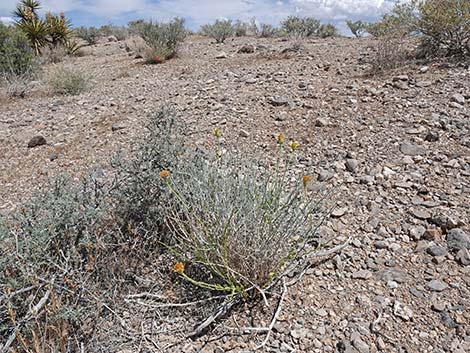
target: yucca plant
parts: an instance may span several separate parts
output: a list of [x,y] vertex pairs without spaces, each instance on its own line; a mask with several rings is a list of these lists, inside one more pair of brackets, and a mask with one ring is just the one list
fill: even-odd
[[46,44],[56,48],[59,45],[65,45],[69,40],[72,33],[70,21],[66,18],[64,14],[56,15],[49,13],[46,14],[45,20],[41,19],[38,14],[38,10],[40,9],[40,2],[36,0],[22,0],[17,6],[13,14],[18,18],[16,22],[17,27],[26,35],[36,55],[41,55],[41,50]]
[[65,17],[64,13],[60,13],[60,15],[55,15],[50,12],[46,14],[46,19],[45,21],[48,28],[48,41],[53,47],[57,47],[59,45],[65,45],[69,40],[72,33],[70,20]]
[[38,9],[40,9],[40,3],[35,0],[23,0],[18,4],[13,14],[20,19],[16,21],[17,27],[23,32],[28,39],[32,48],[33,48],[37,56],[39,55],[42,47],[46,44],[47,26],[45,22],[40,19],[37,13]]

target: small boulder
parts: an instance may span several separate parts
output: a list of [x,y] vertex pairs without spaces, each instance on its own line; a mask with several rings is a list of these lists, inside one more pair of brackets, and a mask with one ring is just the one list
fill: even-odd
[[449,231],[446,238],[447,243],[448,247],[451,251],[458,251],[462,249],[470,249],[470,236],[461,229],[459,228],[454,228]]
[[46,145],[46,140],[43,136],[39,135],[37,135],[30,139],[27,146],[29,147],[27,148],[34,148],[39,146]]
[[217,59],[224,59],[228,58],[228,56],[226,52],[222,51],[223,52],[219,52],[215,57]]
[[255,52],[255,46],[247,44],[246,44],[239,48],[237,52],[240,53],[246,54],[250,54]]

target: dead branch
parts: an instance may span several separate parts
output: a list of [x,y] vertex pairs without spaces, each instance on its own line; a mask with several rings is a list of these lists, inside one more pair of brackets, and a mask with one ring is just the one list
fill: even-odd
[[263,348],[265,346],[269,339],[273,328],[276,323],[282,309],[282,306],[285,299],[285,297],[287,293],[287,286],[285,281],[284,279],[282,280],[283,284],[283,291],[280,299],[279,300],[275,313],[271,322],[268,328],[266,336],[262,343],[258,346],[257,345],[256,350]]

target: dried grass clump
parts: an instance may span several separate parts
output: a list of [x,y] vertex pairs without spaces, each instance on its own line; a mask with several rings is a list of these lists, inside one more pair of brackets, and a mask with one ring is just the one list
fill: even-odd
[[90,86],[91,82],[91,76],[78,69],[71,66],[61,65],[57,66],[47,75],[46,80],[51,87],[54,93],[58,94],[67,95],[77,95],[83,92]]

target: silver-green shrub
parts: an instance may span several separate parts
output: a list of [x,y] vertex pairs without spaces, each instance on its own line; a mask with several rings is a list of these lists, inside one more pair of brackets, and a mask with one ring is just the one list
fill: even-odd
[[[168,220],[175,238],[172,244],[167,245],[179,261],[174,270],[186,280],[196,285],[207,289],[238,293],[245,293],[255,288],[262,289],[304,260],[316,249],[320,242],[316,230],[324,216],[321,210],[319,200],[308,191],[309,175],[299,176],[298,183],[291,184],[289,164],[285,165],[286,160],[295,158],[293,151],[285,152],[281,146],[281,159],[275,168],[264,166],[260,160],[244,155],[221,156],[221,154],[192,156],[191,160],[170,173],[161,172],[162,182],[174,197],[173,208]],[[183,271],[186,263],[188,271]]]
[[234,35],[235,31],[234,26],[230,20],[217,20],[212,24],[207,24],[201,27],[201,33],[206,36],[210,37],[216,40],[217,43],[222,43],[229,37]]
[[145,52],[145,58],[148,63],[161,63],[174,57],[177,53],[179,46],[185,39],[187,33],[184,26],[184,19],[176,18],[167,23],[162,23],[150,21],[140,21],[136,22],[131,25],[131,33],[138,35],[145,41],[149,48]]

